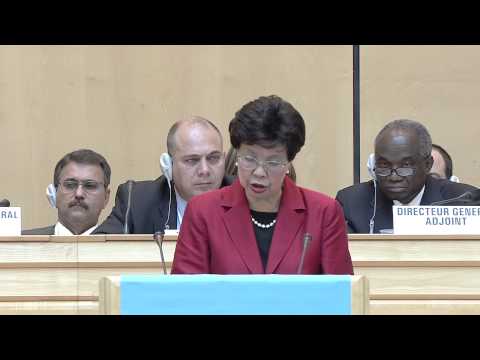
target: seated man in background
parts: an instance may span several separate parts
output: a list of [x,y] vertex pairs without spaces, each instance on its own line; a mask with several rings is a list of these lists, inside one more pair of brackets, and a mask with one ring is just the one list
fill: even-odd
[[428,130],[420,123],[410,120],[396,120],[389,123],[380,131],[375,140],[375,163],[373,167],[374,179],[348,187],[339,191],[336,198],[342,206],[349,233],[377,233],[381,230],[391,231],[393,224],[392,205],[429,205],[435,202],[456,197],[475,188],[469,185],[456,183],[443,179],[437,179],[429,174],[433,164],[432,151],[432,142]]
[[453,175],[453,163],[451,158],[447,151],[441,146],[436,144],[432,144],[432,153],[431,153],[433,160],[433,165],[430,174],[434,177],[438,178],[447,179],[451,181],[459,182],[459,179]]
[[199,117],[194,117],[176,122],[171,128],[167,136],[167,146],[168,154],[164,153],[160,158],[160,166],[164,174],[155,180],[134,182],[130,181],[119,186],[116,194],[115,205],[111,213],[102,225],[97,229],[96,233],[123,233],[150,234],[167,229],[179,229],[187,203],[193,196],[218,188],[231,182],[224,177],[225,155],[223,151],[223,142],[221,134],[217,127],[209,120]]
[[54,203],[58,212],[58,220],[55,225],[22,231],[22,235],[90,235],[97,226],[99,215],[108,203],[110,194],[109,186],[111,173],[111,169],[105,158],[101,155],[89,149],[80,149],[67,154],[56,164],[53,181],[55,190]]

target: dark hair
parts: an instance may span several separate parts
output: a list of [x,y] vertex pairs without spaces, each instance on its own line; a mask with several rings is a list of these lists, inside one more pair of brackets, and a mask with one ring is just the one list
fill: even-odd
[[54,177],[53,179],[55,187],[58,187],[59,183],[60,174],[63,168],[69,164],[70,162],[74,162],[79,164],[96,165],[100,166],[102,168],[104,175],[104,183],[106,188],[110,183],[111,169],[108,163],[105,158],[101,155],[92,150],[88,149],[80,149],[67,154],[56,164],[54,172]]
[[[231,147],[230,148],[225,159],[225,175],[227,176],[231,176],[236,177],[237,175],[237,168],[236,164],[237,158],[237,152],[235,148]],[[290,163],[288,168],[289,172],[287,174],[295,183],[296,181],[296,173],[294,167],[292,163]]]
[[432,144],[432,149],[434,149],[438,151],[441,155],[445,163],[445,171],[447,179],[451,179],[450,178],[453,174],[453,163],[451,158],[447,151],[442,147],[441,146],[436,144]]
[[288,161],[292,161],[305,143],[305,124],[303,119],[299,112],[289,103],[277,96],[272,95],[267,97],[261,97],[244,105],[236,114],[229,124],[230,140],[233,147],[237,149],[244,143],[250,145],[257,144],[266,147],[272,147],[278,145],[285,145],[287,150],[287,155]]
[[432,142],[431,137],[426,127],[419,122],[407,119],[401,119],[397,120],[394,120],[385,125],[375,138],[375,145],[378,141],[386,131],[397,130],[410,130],[414,131],[417,136],[419,140],[419,148],[420,156],[425,158],[431,155],[432,146]]
[[180,125],[184,123],[195,124],[199,124],[204,126],[213,128],[218,134],[222,144],[223,140],[222,135],[219,129],[209,120],[199,116],[193,116],[193,117],[175,122],[169,130],[167,137],[167,152],[172,156],[176,145],[175,140],[175,135]]

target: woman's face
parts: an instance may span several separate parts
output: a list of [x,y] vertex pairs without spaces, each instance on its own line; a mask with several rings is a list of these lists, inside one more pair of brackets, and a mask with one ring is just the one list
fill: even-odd
[[280,200],[282,192],[282,187],[284,178],[287,172],[288,166],[286,147],[282,145],[278,145],[271,148],[266,148],[259,145],[250,145],[242,144],[238,150],[237,165],[238,163],[238,177],[241,184],[244,188],[251,209],[258,211],[273,212],[278,210]]

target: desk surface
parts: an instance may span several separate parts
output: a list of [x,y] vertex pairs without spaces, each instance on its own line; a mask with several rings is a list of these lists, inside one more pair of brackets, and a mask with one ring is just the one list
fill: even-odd
[[[102,277],[124,274],[161,273],[162,269],[158,247],[151,234],[121,235],[62,236],[34,235],[0,237],[0,313],[48,313],[58,309],[67,313],[98,312],[98,280]],[[432,235],[350,234],[349,246],[356,275],[364,275],[368,278],[370,287],[371,313],[480,313],[480,235]],[[165,238],[163,245],[167,269],[171,267],[176,243],[176,236]]]
[[[153,241],[153,234],[100,234],[98,235],[86,235],[68,236],[46,235],[32,235],[10,236],[0,236],[0,243],[3,242],[92,242],[115,241]],[[433,240],[437,241],[452,240],[480,240],[480,234],[476,235],[405,235],[383,234],[348,234],[349,241],[369,241],[390,240],[394,241],[409,240]],[[164,241],[177,241],[177,235],[165,235]]]

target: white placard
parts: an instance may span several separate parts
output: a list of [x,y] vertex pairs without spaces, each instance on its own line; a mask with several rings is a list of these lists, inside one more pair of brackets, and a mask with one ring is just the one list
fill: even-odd
[[166,229],[164,233],[165,236],[178,236],[179,234],[179,230],[177,229]]
[[0,207],[0,236],[14,236],[21,235],[21,207]]
[[393,206],[393,218],[394,234],[417,235],[431,235],[443,234],[447,235],[458,234],[480,234],[480,207],[476,206]]

